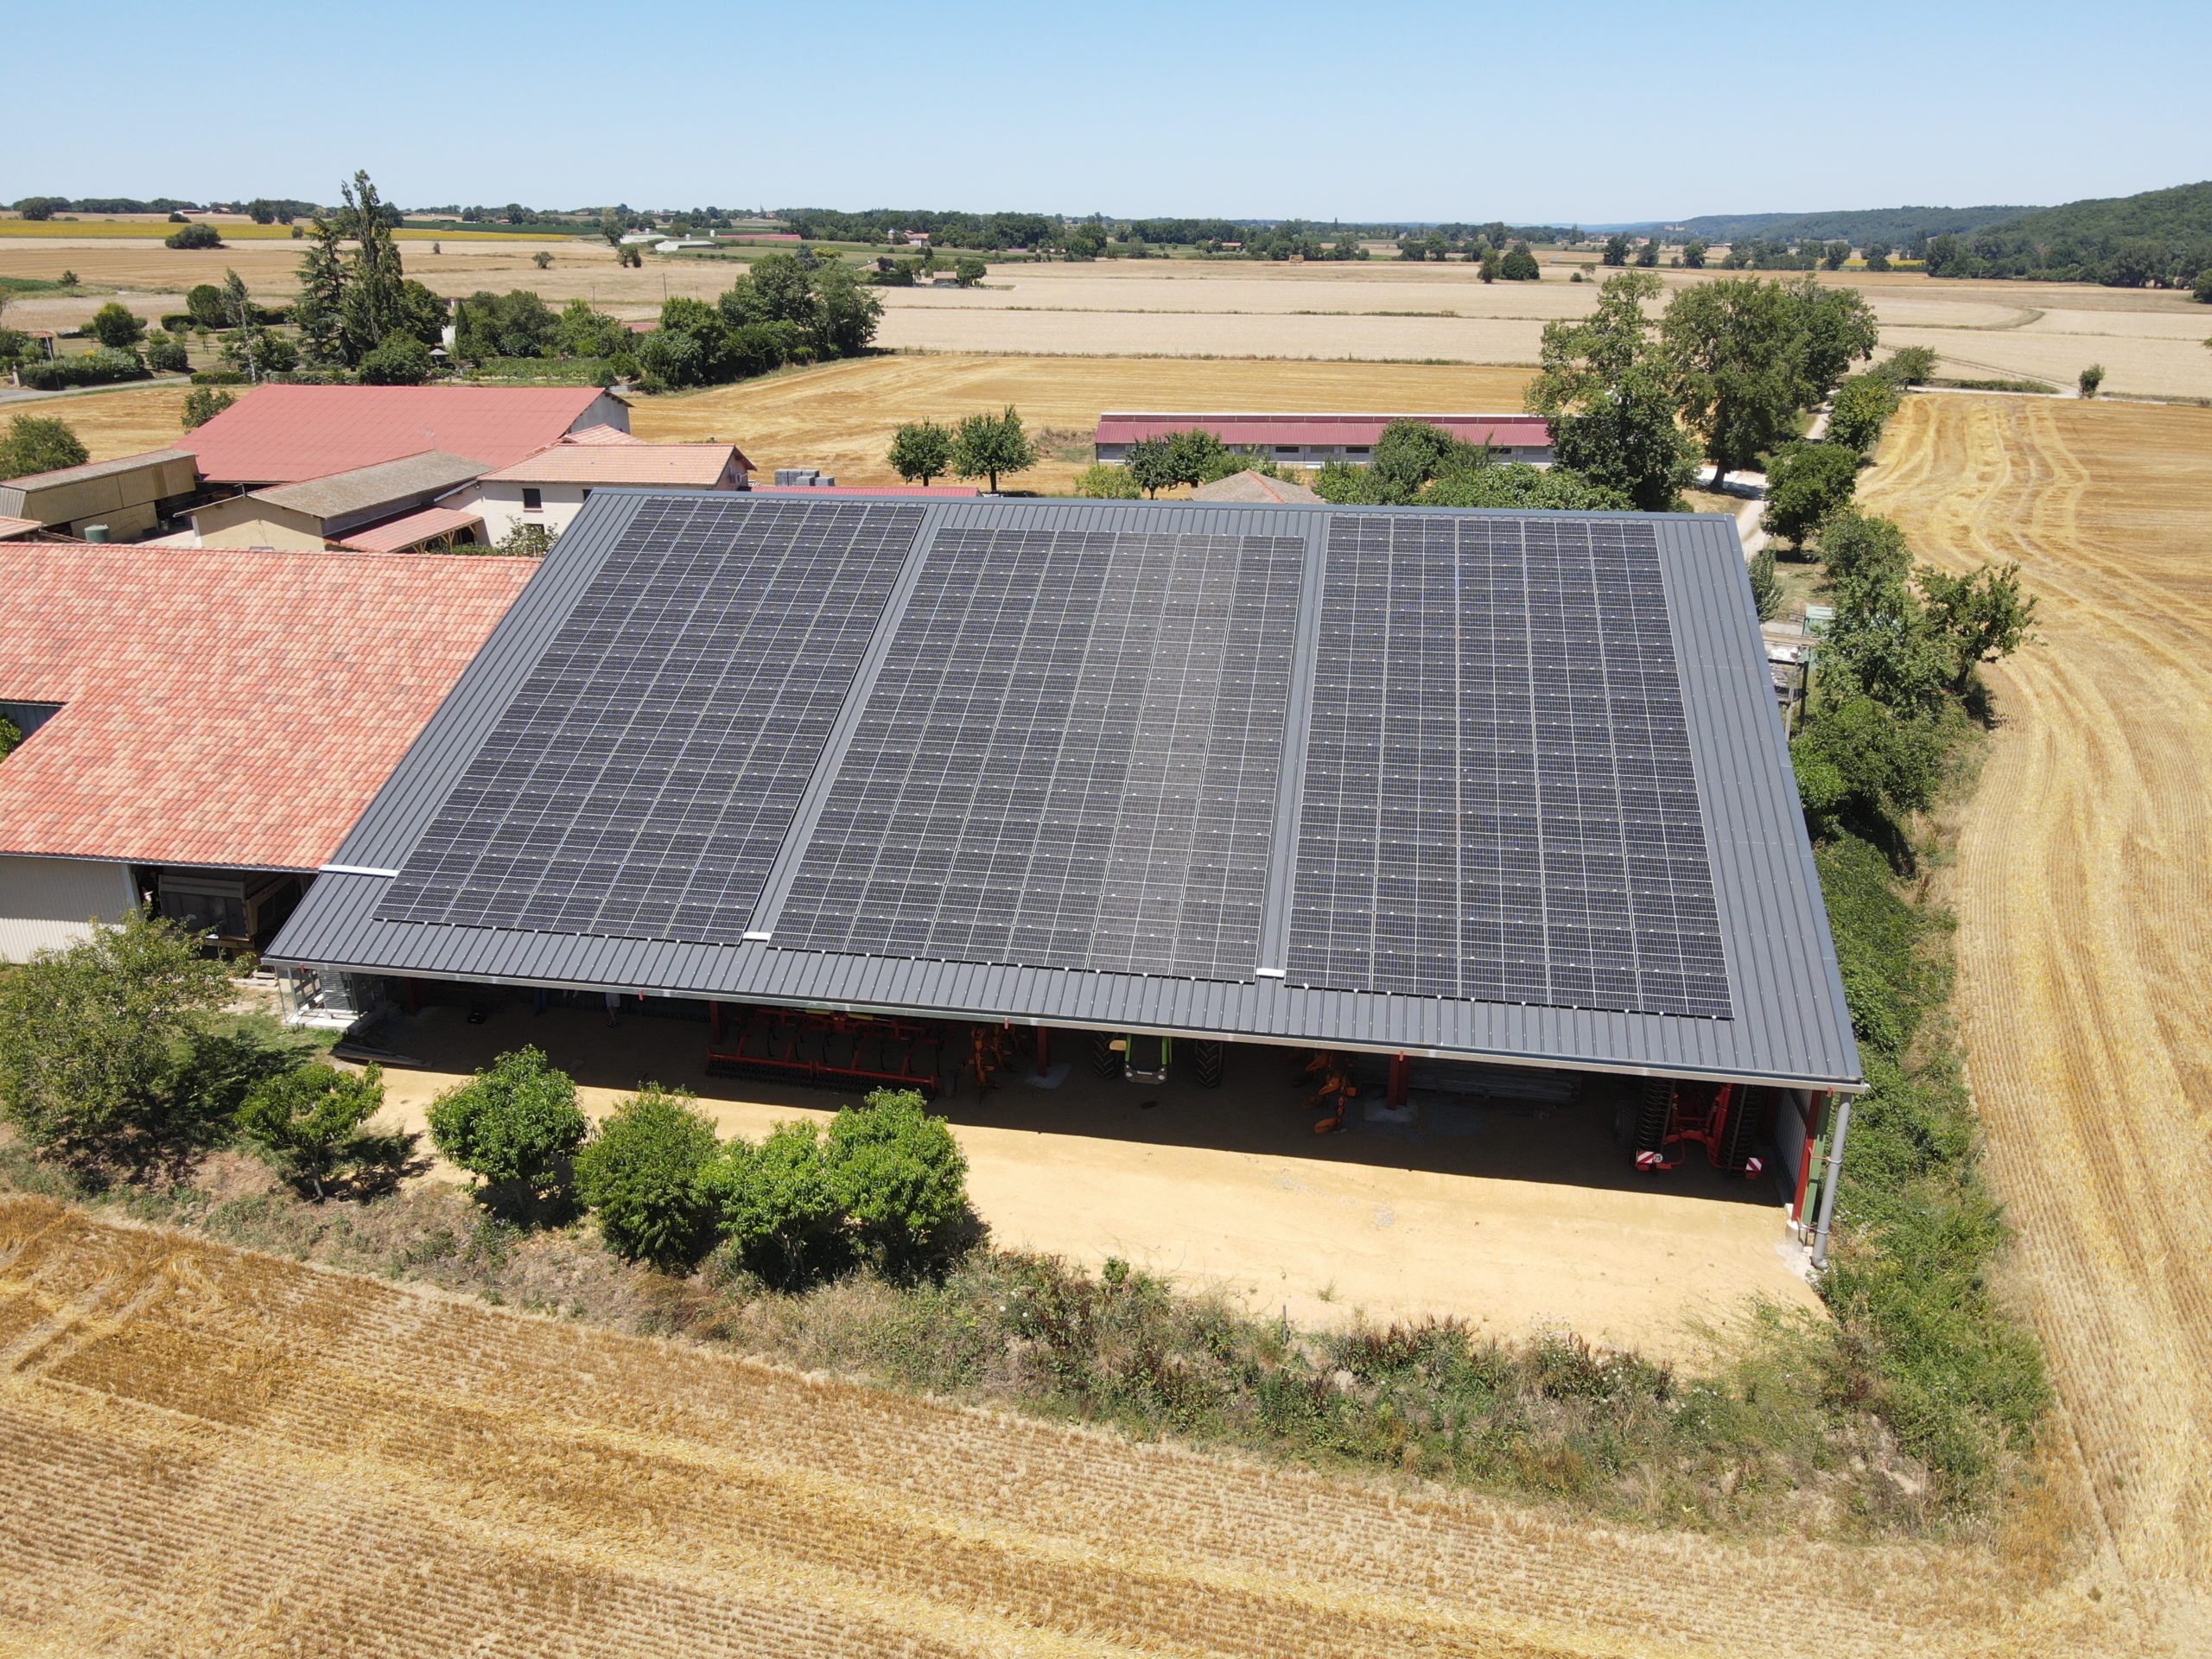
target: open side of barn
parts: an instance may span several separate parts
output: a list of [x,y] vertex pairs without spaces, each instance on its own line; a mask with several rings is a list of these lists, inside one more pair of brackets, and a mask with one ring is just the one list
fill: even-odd
[[1808,1227],[1823,1103],[1861,1087],[1857,1056],[1732,521],[1702,517],[797,498],[600,490],[340,849],[270,953],[329,1009],[603,1000],[609,1019],[655,1012],[693,1020],[702,1065],[791,1085],[905,1083],[944,1094],[1084,1072],[1148,1086],[1217,1086],[1230,1069],[1300,1076],[1319,1127],[1375,1136],[1497,1103],[1578,1109],[1619,1135],[1618,1167],[1663,1183],[1684,1163],[1773,1176]]

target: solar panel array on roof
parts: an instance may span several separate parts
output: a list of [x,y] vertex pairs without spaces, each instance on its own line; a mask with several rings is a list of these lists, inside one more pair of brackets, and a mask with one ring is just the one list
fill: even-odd
[[1243,979],[1257,968],[1291,682],[1305,537],[1064,531],[1010,527],[940,531],[863,709],[772,935],[779,946],[916,957]]
[[1726,1019],[1732,1012],[1656,539],[1651,525],[1636,520],[1332,514],[1287,963],[1293,982],[1424,995]]
[[1005,1019],[1850,1087],[1858,1065],[1733,528],[1719,518],[1363,509],[758,498],[598,491],[278,940],[271,959],[369,970],[953,1017]]
[[687,496],[658,499],[639,512],[554,637],[392,883],[377,913],[386,919],[632,938],[734,943],[744,936],[766,875],[920,523],[920,507],[851,503],[820,510],[793,502]]

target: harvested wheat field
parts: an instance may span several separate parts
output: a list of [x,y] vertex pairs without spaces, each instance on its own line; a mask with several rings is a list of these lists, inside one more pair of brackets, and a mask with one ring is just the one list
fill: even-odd
[[1996,397],[1920,396],[1904,404],[1861,496],[1906,525],[1917,554],[1955,567],[2016,559],[2042,603],[2042,644],[1989,673],[2002,719],[1963,828],[1951,896],[1958,913],[1963,1031],[1994,1176],[2018,1233],[2017,1293],[2044,1334],[2063,1402],[2063,1429],[2084,1467],[2107,1549],[2133,1582],[2167,1603],[2173,1625],[2212,1643],[2212,569],[2204,551],[2212,493],[2212,412]]
[[[1482,283],[1473,266],[1377,259],[1305,264],[1182,259],[994,264],[982,287],[883,289],[879,346],[905,351],[1534,365],[1545,322],[1587,314],[1604,274],[1592,255],[1578,259],[1589,280],[1576,284],[1561,255],[1537,283]],[[2185,348],[2207,331],[2202,309],[2177,292],[2002,281],[1936,281],[1917,274],[1842,272],[1815,279],[1861,290],[1879,317],[1887,346],[1926,345],[1938,352],[1943,376],[1967,379],[2038,378],[2067,387],[2093,361],[2107,366],[2107,395],[2212,397],[2212,354]],[[655,316],[666,296],[715,297],[747,270],[750,256],[653,258],[636,270],[618,267],[613,250],[594,239],[423,238],[412,235],[402,246],[407,273],[445,296],[526,288],[555,306],[581,297],[626,320]],[[170,251],[152,238],[11,235],[0,220],[0,276],[55,278],[63,269],[118,293],[25,296],[10,307],[13,327],[74,327],[111,296],[149,319],[178,308],[177,295],[235,266],[257,297],[275,302],[295,295],[302,245],[285,239],[243,240],[222,251]],[[1669,289],[1748,273],[1663,270],[1656,274]]]
[[1826,1655],[2141,1652],[2122,1612],[2069,1584],[2037,1591],[2012,1567],[1977,1550],[1761,1543],[1631,1532],[1408,1484],[1328,1479],[917,1400],[325,1271],[17,1198],[0,1203],[0,1650],[27,1655],[779,1655],[1620,1656],[1766,1655],[1809,1641]]
[[66,396],[0,398],[0,425],[21,414],[62,420],[78,435],[95,462],[174,446],[183,435],[181,415],[190,385],[181,377],[152,384]]
[[1126,358],[899,355],[852,360],[690,394],[637,399],[631,421],[635,434],[654,442],[716,437],[738,442],[758,467],[819,464],[850,485],[898,482],[885,458],[896,426],[922,418],[951,422],[970,413],[1016,405],[1033,436],[1043,435],[1046,458],[1037,468],[1001,480],[1007,487],[1045,493],[1065,493],[1090,459],[1097,416],[1108,410],[1365,410],[1381,412],[1519,411],[1530,370],[1477,366]]

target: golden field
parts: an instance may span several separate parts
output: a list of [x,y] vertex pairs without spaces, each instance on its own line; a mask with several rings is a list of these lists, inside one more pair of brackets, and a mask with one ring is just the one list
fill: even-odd
[[739,443],[758,467],[819,464],[847,484],[898,482],[885,458],[896,425],[919,418],[953,422],[968,414],[1015,405],[1029,429],[1064,452],[1003,482],[1015,490],[1065,493],[1090,460],[1097,416],[1107,410],[1238,409],[1300,410],[1347,409],[1412,412],[1518,411],[1529,371],[1499,367],[1133,358],[899,355],[847,361],[700,392],[637,399],[631,424],[639,435],[658,442],[716,437]]
[[[887,289],[880,344],[891,349],[981,353],[1192,356],[1532,365],[1545,321],[1582,315],[1595,302],[1595,281],[1575,284],[1566,264],[1549,263],[1541,283],[1482,283],[1470,267],[1380,260],[1306,264],[1168,260],[996,265],[982,289]],[[2066,387],[2093,361],[2106,365],[2107,395],[2212,398],[2212,354],[2195,344],[2212,330],[2212,314],[2180,294],[2036,283],[1936,281],[1916,274],[1841,272],[1821,278],[1864,291],[1883,321],[1885,343],[1932,346],[1951,378],[2037,378]],[[406,246],[408,271],[445,296],[527,287],[556,305],[580,296],[627,319],[652,315],[667,296],[714,296],[746,269],[738,259],[650,259],[643,270],[623,270],[601,241],[421,233]],[[86,283],[125,289],[124,302],[149,316],[176,308],[171,296],[234,266],[257,293],[273,299],[294,291],[299,249],[284,239],[255,239],[215,253],[169,251],[151,238],[10,237],[0,224],[0,275],[52,277],[71,268]],[[18,327],[73,326],[105,296],[19,301],[10,312]],[[1732,274],[1661,271],[1670,287]],[[543,272],[533,263],[539,251],[553,260]]]
[[67,1659],[80,1655],[373,1656],[1326,1656],[1330,1658],[1770,1656],[1784,1624],[1839,1659],[2010,1652],[2089,1656],[2137,1651],[2128,1614],[2024,1560],[1968,1548],[1777,1544],[1627,1530],[1406,1482],[1325,1478],[874,1390],[285,1262],[18,1198],[0,1201],[0,1653]]
[[2057,1441],[2079,1455],[2106,1549],[2126,1577],[2185,1610],[2176,1620],[2212,1641],[2212,1217],[2204,1174],[2212,1159],[2212,572],[2203,552],[2212,487],[2212,411],[1993,397],[1923,396],[1907,400],[1861,493],[1870,507],[1902,521],[1920,556],[1954,568],[2016,560],[2042,604],[2041,643],[1989,672],[2000,717],[1948,882],[1959,921],[1961,1019],[1993,1174],[2018,1236],[2012,1291],[2042,1331],[2063,1407]]

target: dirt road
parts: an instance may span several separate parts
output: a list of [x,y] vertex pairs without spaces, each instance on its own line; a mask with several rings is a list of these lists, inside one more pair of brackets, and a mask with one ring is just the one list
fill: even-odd
[[1895,420],[1861,498],[1904,524],[1917,554],[1955,568],[2016,559],[2043,603],[2043,644],[1991,674],[2002,718],[1962,835],[1949,895],[1958,912],[1963,1033],[1995,1176],[2020,1237],[2013,1288],[2040,1326],[2111,1554],[2137,1585],[2168,1604],[2171,1628],[2212,1635],[2212,411],[1992,397],[1914,397]]
[[1618,1656],[2139,1651],[2114,1609],[2068,1586],[2037,1597],[1979,1552],[1757,1543],[1629,1532],[1408,1484],[1325,1479],[898,1396],[98,1221],[37,1199],[0,1201],[0,1653],[272,1655],[883,1655]]

